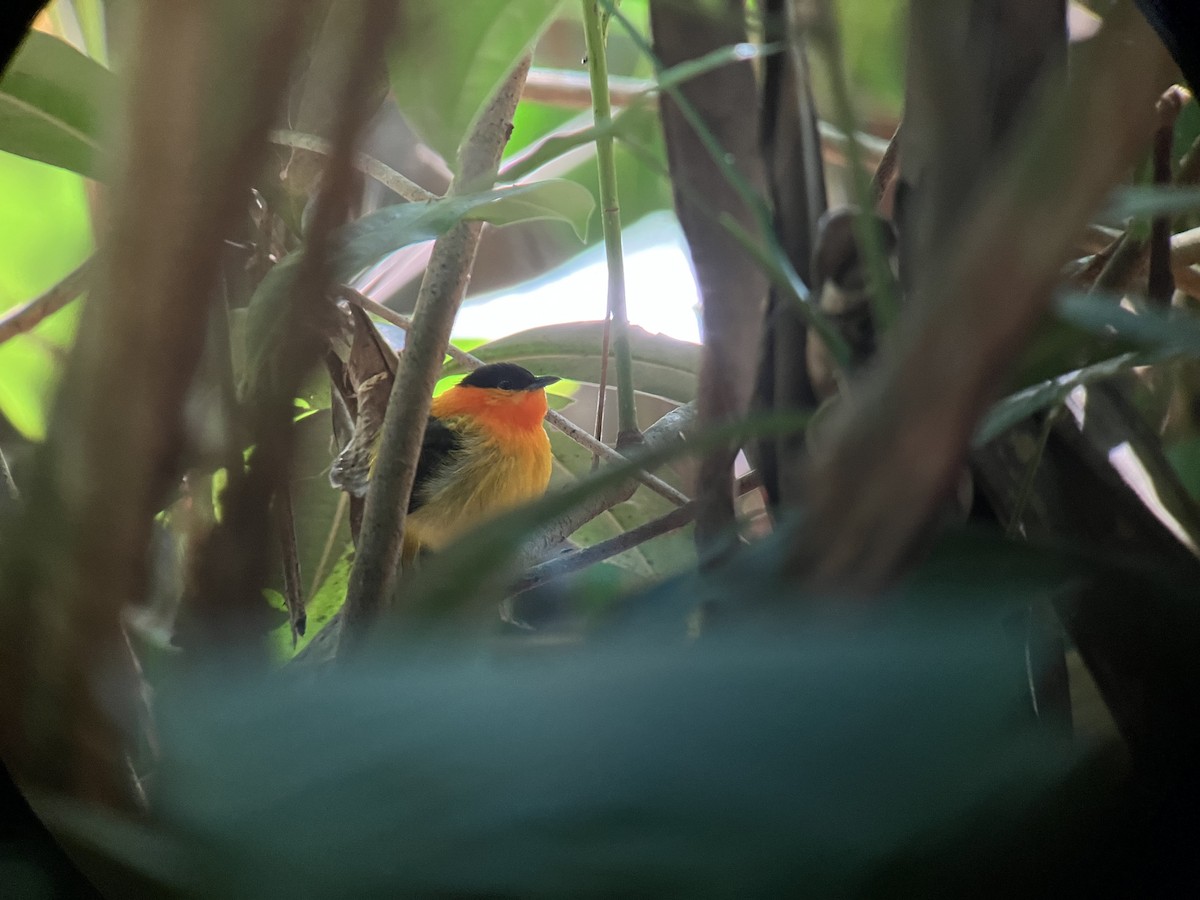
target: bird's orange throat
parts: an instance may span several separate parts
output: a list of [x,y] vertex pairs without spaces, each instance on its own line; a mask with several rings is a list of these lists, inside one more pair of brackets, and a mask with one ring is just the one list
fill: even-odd
[[548,407],[544,389],[517,392],[498,389],[458,385],[446,391],[434,399],[431,412],[435,417],[444,418],[459,416],[469,416],[492,432],[500,434],[529,431],[540,428]]

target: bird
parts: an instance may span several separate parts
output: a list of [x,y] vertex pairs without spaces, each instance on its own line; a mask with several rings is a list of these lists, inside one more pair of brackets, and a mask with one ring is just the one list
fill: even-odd
[[[552,467],[551,445],[543,424],[548,407],[545,388],[561,380],[558,376],[537,375],[512,362],[482,365],[432,401],[405,521],[402,561],[410,562],[423,552],[435,552],[478,523],[518,504],[541,496],[548,488]],[[335,460],[329,475],[333,485],[355,495],[364,496],[381,437],[377,431],[364,442],[355,435]]]

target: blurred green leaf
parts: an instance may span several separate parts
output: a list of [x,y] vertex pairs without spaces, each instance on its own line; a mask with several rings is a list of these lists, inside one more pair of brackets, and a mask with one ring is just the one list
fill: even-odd
[[58,376],[55,360],[45,348],[25,340],[13,340],[0,347],[0,410],[12,425],[27,439],[37,441],[44,439],[46,431],[46,416],[51,393]]
[[1127,185],[1116,188],[1106,207],[1099,217],[1102,221],[1118,223],[1130,218],[1147,218],[1157,216],[1171,216],[1200,211],[1200,188],[1145,185]]
[[[512,361],[541,372],[551,373],[578,381],[596,384],[599,380],[603,322],[576,322],[534,328],[475,347],[474,354],[486,362]],[[634,382],[640,392],[656,395],[685,404],[695,397],[697,375],[700,359],[700,348],[693,344],[631,326],[630,337],[634,366]],[[461,367],[451,361],[444,371],[448,375],[462,371]]]
[[840,628],[816,622],[795,630],[781,624],[707,637],[697,643],[609,639],[566,652],[501,654],[479,646],[432,641],[390,644],[366,666],[339,667],[320,679],[249,681],[226,665],[160,691],[162,750],[156,781],[156,820],[164,827],[144,835],[88,818],[57,817],[80,838],[193,895],[236,897],[353,896],[849,896],[962,896],[974,885],[1030,890],[1077,845],[1064,841],[1102,809],[1108,795],[1067,789],[1083,758],[1079,748],[1036,731],[1022,711],[1024,686],[1005,634],[989,619],[960,617],[951,622]]
[[1165,448],[1166,455],[1184,487],[1193,500],[1200,501],[1200,437],[1193,437]]
[[1138,366],[1154,361],[1138,354],[1128,353],[1075,371],[1024,389],[1007,397],[992,407],[977,431],[974,442],[978,446],[984,445],[1021,421],[1037,413],[1063,403],[1076,388],[1107,379]]
[[1144,347],[1165,355],[1169,354],[1200,355],[1200,319],[1183,310],[1164,312],[1147,307],[1136,313],[1122,307],[1118,297],[1071,293],[1059,297],[1055,304],[1055,312],[1063,320],[1083,330],[1103,336],[1119,337],[1137,346]]
[[0,149],[15,154],[95,178],[101,174],[100,158],[104,128],[116,97],[116,79],[106,68],[59,39],[35,30],[30,33],[0,82]]
[[563,0],[458,0],[452,3],[419,3],[406,5],[400,41],[389,62],[392,91],[401,110],[423,139],[453,167],[458,146],[501,83],[548,23]]
[[[70,172],[8,154],[0,154],[0,245],[5,248],[0,260],[0,312],[32,299],[53,286],[86,258],[92,247],[90,217],[81,177]],[[59,372],[59,352],[71,344],[79,314],[78,305],[70,305],[39,323],[30,334],[20,335],[0,345],[0,411],[27,439],[40,440],[44,435],[47,409]]]

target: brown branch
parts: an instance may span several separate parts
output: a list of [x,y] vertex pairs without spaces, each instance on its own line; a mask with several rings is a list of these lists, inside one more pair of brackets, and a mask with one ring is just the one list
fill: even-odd
[[[619,451],[596,439],[584,429],[555,410],[547,410],[545,418],[546,422],[593,453],[598,458],[602,457],[612,462],[628,462],[628,458]],[[412,330],[413,325],[412,319],[378,303],[355,289],[343,285],[341,294],[346,300],[406,331]],[[688,497],[664,481],[647,472],[639,472],[637,478],[654,492],[680,506],[690,502]],[[483,360],[465,351],[461,350],[451,343],[447,347],[447,354],[466,369],[473,370],[485,365]]]
[[[1164,309],[1170,305],[1175,288],[1171,262],[1171,246],[1172,216],[1157,216],[1152,220],[1149,240],[1147,297],[1151,305]],[[1178,86],[1172,86],[1159,99],[1156,105],[1158,125],[1154,136],[1152,158],[1154,184],[1169,185],[1173,182],[1172,159],[1176,123],[1183,106],[1191,97],[1189,92]]]
[[[359,544],[348,587],[344,633],[347,647],[359,644],[388,601],[398,578],[405,514],[414,481],[425,425],[429,414],[432,394],[479,244],[482,222],[461,222],[436,241],[418,296],[413,325],[389,402],[375,470],[367,494]],[[526,56],[504,82],[459,151],[458,176],[448,194],[493,183],[530,64]]]
[[[531,68],[522,99],[569,109],[590,110],[592,106],[592,96],[588,75],[582,72],[539,68]],[[618,76],[609,76],[609,89],[613,107],[625,107],[655,88],[655,83],[648,80]]]
[[91,281],[95,266],[93,256],[84,262],[43,294],[18,307],[8,310],[0,319],[0,345],[19,334],[28,332],[46,318],[64,307],[86,290]]
[[[675,207],[688,241],[703,302],[705,340],[698,392],[698,415],[702,427],[736,420],[747,412],[753,391],[768,288],[767,278],[755,260],[676,186]],[[752,190],[760,198],[765,192],[766,177],[758,143],[760,124],[758,104],[745,99],[756,95],[755,71],[748,63],[737,63],[703,74],[681,85],[677,100],[663,97],[660,108],[672,182],[704,186],[710,203],[748,232],[757,232],[758,220],[754,210],[728,178],[693,127],[682,104],[689,104]],[[656,53],[664,66],[674,66],[713,50],[747,40],[742,3],[730,0],[708,9],[655,0],[651,4],[651,29]],[[731,444],[708,451],[700,462],[697,489],[696,543],[707,555],[733,544],[733,463],[739,448]]]

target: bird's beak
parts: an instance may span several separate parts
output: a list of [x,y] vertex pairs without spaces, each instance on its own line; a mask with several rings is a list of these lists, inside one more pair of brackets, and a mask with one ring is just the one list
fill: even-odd
[[542,376],[534,379],[527,389],[530,391],[541,389],[553,384],[561,380],[559,376]]

